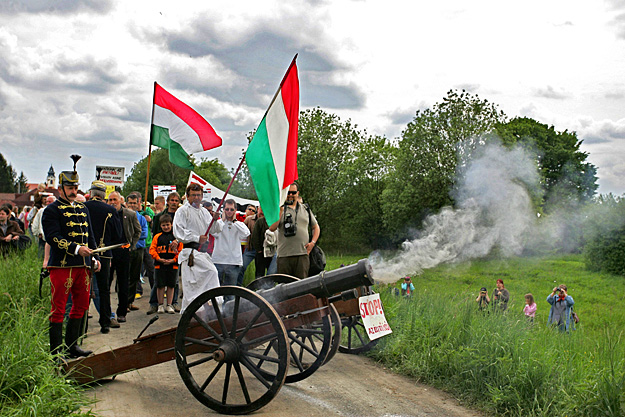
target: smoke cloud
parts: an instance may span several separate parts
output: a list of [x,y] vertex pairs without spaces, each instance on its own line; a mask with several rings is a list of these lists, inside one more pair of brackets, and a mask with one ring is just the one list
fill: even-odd
[[491,143],[476,151],[457,180],[456,199],[456,208],[447,207],[426,219],[422,230],[414,240],[404,242],[399,252],[387,258],[378,253],[371,254],[370,259],[376,280],[391,283],[403,276],[416,273],[443,263],[460,262],[487,255],[496,248],[504,256],[520,255],[536,226],[537,217],[532,208],[531,194],[539,190],[539,176],[532,155],[522,148],[507,149],[499,144]]

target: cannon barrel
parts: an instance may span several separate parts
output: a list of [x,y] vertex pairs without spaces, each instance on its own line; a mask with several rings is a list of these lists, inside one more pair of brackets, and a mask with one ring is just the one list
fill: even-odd
[[358,263],[330,271],[324,271],[317,275],[290,283],[280,284],[273,288],[258,291],[258,294],[269,302],[274,303],[298,297],[303,295],[310,294],[314,295],[319,298],[330,297],[341,292],[362,286],[370,286],[374,284],[372,273],[372,269],[367,259],[361,259]]

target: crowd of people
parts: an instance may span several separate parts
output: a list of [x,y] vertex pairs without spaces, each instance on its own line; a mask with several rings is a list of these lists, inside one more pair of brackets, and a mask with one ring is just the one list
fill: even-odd
[[[20,240],[26,227],[37,242],[42,263],[42,274],[50,279],[52,296],[49,332],[51,353],[77,357],[91,355],[91,351],[82,349],[77,342],[86,331],[89,306],[92,301],[99,316],[100,333],[107,334],[127,321],[129,313],[140,309],[134,302],[141,295],[146,278],[150,285],[149,315],[182,313],[194,299],[207,290],[223,285],[242,285],[246,269],[254,260],[257,278],[272,273],[288,274],[300,278],[307,278],[309,269],[308,256],[320,236],[320,229],[312,212],[301,200],[297,184],[291,185],[277,222],[268,225],[260,206],[247,205],[244,213],[238,212],[236,200],[223,200],[223,212],[218,214],[211,201],[203,201],[203,189],[197,184],[190,184],[182,197],[174,191],[165,198],[156,197],[153,205],[143,202],[141,193],[134,191],[125,196],[116,191],[107,195],[105,182],[96,180],[91,183],[87,198],[78,192],[79,180],[74,159],[74,171],[62,171],[59,176],[59,199],[49,196],[41,199],[40,206],[29,219],[30,227],[18,224],[17,220],[11,220],[12,209],[3,206],[0,212],[0,238],[3,244]],[[117,306],[111,306],[111,293],[117,291]],[[63,322],[66,322],[65,335],[63,339]]]
[[[548,323],[553,326],[564,332],[575,330],[576,315],[573,310],[574,300],[567,292],[567,285],[561,284],[553,288],[552,292],[548,295],[546,301],[551,305],[548,317]],[[507,311],[508,306],[510,299],[510,293],[505,287],[502,279],[498,279],[496,283],[496,287],[493,292],[490,298],[486,287],[482,287],[476,299],[479,311],[491,311],[503,312]],[[523,312],[530,323],[534,323],[537,307],[533,294],[529,293],[525,295]]]

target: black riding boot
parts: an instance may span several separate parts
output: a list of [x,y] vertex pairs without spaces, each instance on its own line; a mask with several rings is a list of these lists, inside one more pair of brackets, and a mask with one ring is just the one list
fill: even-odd
[[75,319],[69,318],[66,330],[65,342],[68,347],[68,353],[71,358],[83,357],[84,356],[88,356],[93,352],[88,350],[84,350],[76,344],[81,334],[82,320],[83,319],[79,318]]
[[63,340],[62,334],[63,328],[63,323],[54,323],[50,322],[49,325],[50,350],[53,355],[60,353]]

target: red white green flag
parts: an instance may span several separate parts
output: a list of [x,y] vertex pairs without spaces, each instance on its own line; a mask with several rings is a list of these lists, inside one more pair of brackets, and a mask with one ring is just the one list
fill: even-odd
[[186,169],[193,169],[193,164],[189,161],[189,156],[194,153],[208,150],[222,145],[222,140],[208,122],[194,110],[168,92],[155,82],[153,110],[153,118],[151,130],[151,144],[169,150],[169,160],[176,165]]
[[298,178],[297,167],[297,150],[299,111],[299,84],[296,63],[294,58],[274,99],[255,133],[246,153],[246,160],[255,189],[262,209],[269,225],[279,220],[279,211],[286,198],[289,186]]

